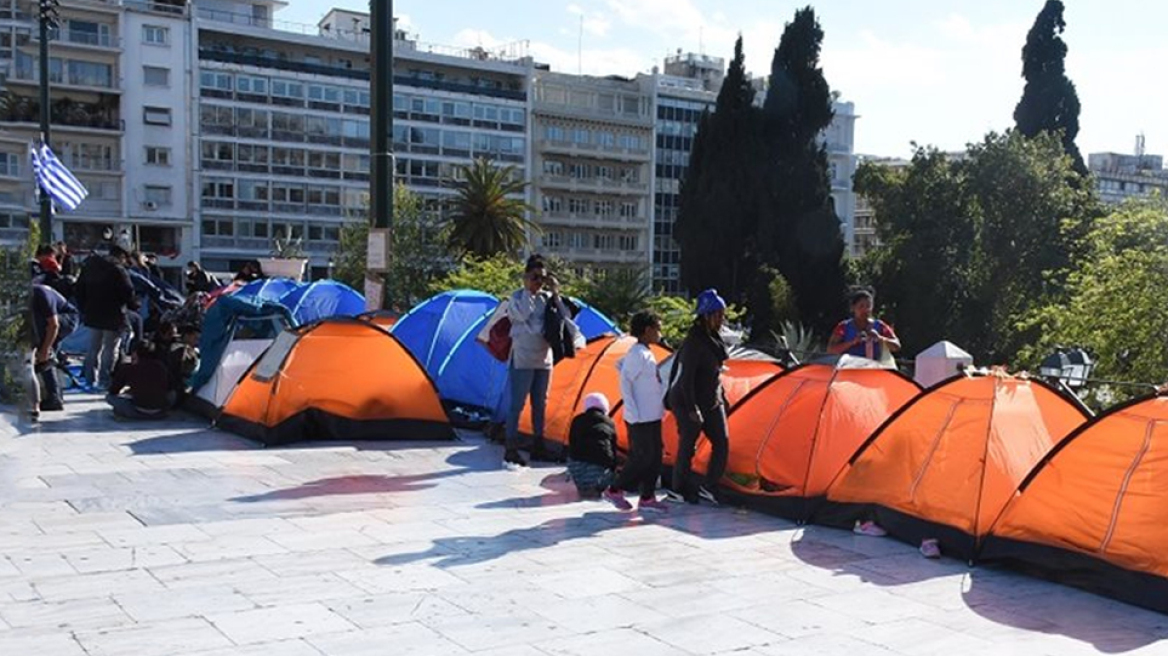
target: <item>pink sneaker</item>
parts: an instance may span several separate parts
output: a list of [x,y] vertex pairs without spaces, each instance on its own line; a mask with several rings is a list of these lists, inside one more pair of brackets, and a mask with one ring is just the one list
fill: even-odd
[[854,533],[870,537],[883,537],[887,535],[887,532],[873,521],[869,521],[861,522],[857,521],[853,529]]
[[641,499],[639,502],[637,507],[639,512],[661,513],[667,513],[669,510],[669,505],[655,498]]
[[614,492],[610,489],[605,489],[602,495],[603,499],[609,502],[617,509],[621,511],[629,511],[633,509],[633,506],[625,498],[623,494]]

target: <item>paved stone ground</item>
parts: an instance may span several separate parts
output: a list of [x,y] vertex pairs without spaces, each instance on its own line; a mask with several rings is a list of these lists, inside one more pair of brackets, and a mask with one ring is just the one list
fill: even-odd
[[772,517],[728,508],[677,507],[666,519],[620,514],[601,502],[577,502],[560,468],[502,471],[499,449],[470,434],[456,444],[388,443],[331,444],[265,450],[187,417],[156,424],[117,423],[93,398],[70,397],[69,411],[21,434],[17,425],[0,424],[0,656],[161,656],[487,654],[523,656],[621,654],[879,655],[1168,653],[1168,617],[1004,571],[922,559],[910,545],[817,527],[803,529]]

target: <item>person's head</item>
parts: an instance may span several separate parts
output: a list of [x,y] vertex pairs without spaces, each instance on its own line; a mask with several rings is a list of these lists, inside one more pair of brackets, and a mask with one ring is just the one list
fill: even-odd
[[524,284],[526,289],[532,293],[536,293],[542,289],[547,277],[547,270],[545,261],[540,255],[533,255],[527,259],[524,274]]
[[59,241],[54,244],[54,247],[58,255],[63,256],[68,255],[68,247],[65,241]]
[[172,322],[168,321],[164,321],[159,324],[156,333],[157,340],[172,342],[177,339],[179,335],[177,326]]
[[603,393],[594,392],[585,396],[583,403],[585,411],[598,410],[607,415],[610,410],[610,406],[609,401]]
[[874,302],[874,297],[871,291],[866,289],[856,289],[851,294],[849,298],[849,304],[853,318],[860,321],[866,321],[870,319],[873,310]]
[[186,265],[189,272],[197,272],[201,270],[201,267],[198,262],[192,261],[188,261]]
[[53,246],[47,245],[41,245],[36,249],[35,253],[35,257],[39,259],[43,257],[50,256],[55,256],[56,252]]
[[200,340],[201,335],[201,331],[198,326],[190,325],[186,325],[181,327],[179,331],[180,337],[184,344],[191,346],[197,346]]
[[646,311],[642,311],[635,314],[632,318],[630,324],[630,332],[632,336],[642,343],[653,344],[659,343],[661,339],[661,325],[659,317],[654,313]]
[[121,247],[115,244],[110,247],[110,258],[117,263],[127,267],[130,262],[129,253]]
[[697,321],[712,333],[719,333],[724,323],[727,305],[725,301],[716,290],[711,288],[703,291],[698,295],[696,312],[697,316]]

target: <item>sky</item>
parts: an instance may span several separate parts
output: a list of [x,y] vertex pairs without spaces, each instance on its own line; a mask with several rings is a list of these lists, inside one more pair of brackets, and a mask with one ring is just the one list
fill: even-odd
[[[1021,52],[1027,32],[1046,0],[822,0],[815,8],[825,34],[821,64],[829,85],[857,107],[856,153],[884,156],[909,156],[913,142],[955,151],[993,131],[1013,126],[1012,112],[1022,93]],[[489,47],[524,41],[529,55],[560,72],[629,76],[648,71],[678,49],[730,59],[737,34],[743,34],[748,72],[766,75],[784,26],[807,1],[772,0],[397,0],[393,7],[399,23],[425,43]],[[1077,88],[1082,108],[1078,144],[1082,152],[1134,152],[1137,134],[1145,134],[1148,153],[1168,155],[1168,89],[1162,68],[1168,61],[1168,41],[1162,37],[1168,21],[1168,3],[1139,0],[1066,0],[1067,73]],[[292,22],[314,24],[333,6],[368,11],[368,0],[292,0],[275,18]]]

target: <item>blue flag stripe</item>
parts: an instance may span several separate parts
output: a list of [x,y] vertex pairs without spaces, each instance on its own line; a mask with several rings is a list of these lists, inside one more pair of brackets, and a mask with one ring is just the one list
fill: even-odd
[[47,145],[43,145],[39,150],[35,147],[30,148],[30,156],[37,183],[52,199],[55,203],[68,210],[75,210],[88,195],[88,192],[82,184],[55,155]]

